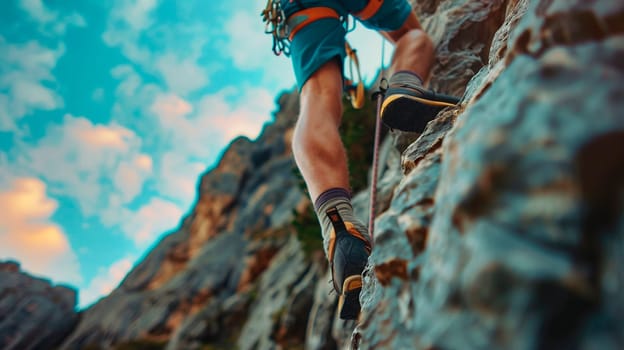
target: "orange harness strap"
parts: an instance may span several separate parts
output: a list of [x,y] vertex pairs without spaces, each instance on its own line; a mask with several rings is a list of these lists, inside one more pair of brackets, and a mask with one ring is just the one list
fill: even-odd
[[362,21],[365,21],[369,19],[375,15],[383,4],[383,0],[369,0],[368,4],[364,7],[364,9],[359,12],[354,14],[355,17]]
[[[321,19],[330,18],[340,19],[340,17],[336,11],[327,7],[313,7],[304,9],[293,14],[288,18],[287,23],[290,28],[288,39],[292,41],[297,32],[309,24]],[[362,21],[372,18],[379,10],[383,4],[383,0],[369,0],[366,6],[359,12],[354,14],[355,17]]]
[[297,12],[293,14],[288,18],[287,23],[290,30],[288,39],[292,41],[297,32],[309,24],[318,20],[327,18],[331,18],[340,19],[340,17],[336,11],[330,8],[326,7],[312,7]]

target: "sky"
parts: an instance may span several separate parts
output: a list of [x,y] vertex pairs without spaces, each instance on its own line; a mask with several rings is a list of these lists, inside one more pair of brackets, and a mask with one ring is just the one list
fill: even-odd
[[[131,268],[163,235],[175,230],[196,199],[199,176],[213,167],[227,144],[238,135],[257,137],[263,124],[271,121],[278,93],[295,88],[292,70],[288,58],[274,56],[259,15],[266,1],[142,0],[4,0],[0,6],[0,260],[17,260],[26,272],[49,279],[56,284],[67,284],[79,289],[79,307],[86,307],[115,288]],[[370,83],[380,65],[381,37],[359,25],[348,39],[358,51],[365,80]]]

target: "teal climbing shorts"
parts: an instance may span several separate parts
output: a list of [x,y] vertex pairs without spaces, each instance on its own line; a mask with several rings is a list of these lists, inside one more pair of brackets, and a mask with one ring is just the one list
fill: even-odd
[[[328,61],[336,58],[342,66],[346,55],[345,48],[345,39],[346,31],[341,20],[333,18],[323,18],[315,21],[305,26],[295,34],[290,45],[290,51],[293,68],[299,89],[301,89],[312,74]],[[383,0],[382,5],[373,16],[362,22],[368,28],[380,31],[391,31],[399,29],[403,24],[412,10],[407,0]],[[314,7],[328,7],[336,11],[340,17],[346,18],[348,14],[357,13],[366,7],[370,0],[281,0],[281,5],[287,18],[299,11]]]

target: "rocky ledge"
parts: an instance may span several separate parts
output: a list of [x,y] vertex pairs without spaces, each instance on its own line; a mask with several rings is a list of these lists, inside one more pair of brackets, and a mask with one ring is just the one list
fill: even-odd
[[75,310],[77,302],[77,291],[69,287],[52,285],[50,281],[44,279],[31,276],[21,271],[18,263],[11,261],[0,262],[0,349],[9,350],[52,349],[60,343],[76,325],[78,321],[78,315]]

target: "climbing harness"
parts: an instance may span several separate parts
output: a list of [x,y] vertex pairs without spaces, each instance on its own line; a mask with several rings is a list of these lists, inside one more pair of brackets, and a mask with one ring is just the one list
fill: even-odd
[[362,10],[357,13],[354,14],[354,18],[355,17],[362,21],[365,21],[371,18],[378,12],[382,5],[383,4],[383,0],[369,0],[367,4]]
[[318,20],[330,18],[341,20],[341,18],[335,10],[327,7],[311,7],[300,10],[289,16],[289,17],[286,21],[288,32],[288,38],[291,42],[295,35],[306,26]]
[[[285,14],[280,4],[280,0],[268,0],[267,4],[261,15],[265,24],[265,33],[271,35],[273,40],[272,49],[275,55],[281,55],[283,52],[285,56],[290,56],[290,43],[298,32],[306,26],[318,20],[329,18],[339,19],[342,22],[346,32],[349,33],[355,29],[355,21],[349,24],[349,16],[342,17],[333,9],[326,7],[316,7],[304,8],[298,11],[286,18]],[[361,75],[359,60],[356,52],[346,40],[345,47],[347,62],[349,69],[349,77],[345,77],[344,90],[353,107],[358,110],[363,107],[365,99],[365,90]],[[379,2],[379,0],[371,0],[368,6],[354,16],[365,16],[357,18],[368,18],[370,4]]]
[[372,95],[376,100],[376,115],[375,130],[373,150],[373,159],[369,203],[369,223],[368,225],[371,242],[372,247],[374,244],[374,234],[376,210],[376,193],[378,177],[379,150],[381,135],[381,108],[387,87],[387,81],[384,76],[385,46],[385,42],[382,37],[381,60],[380,68],[381,66],[381,77],[379,85],[379,90]]

